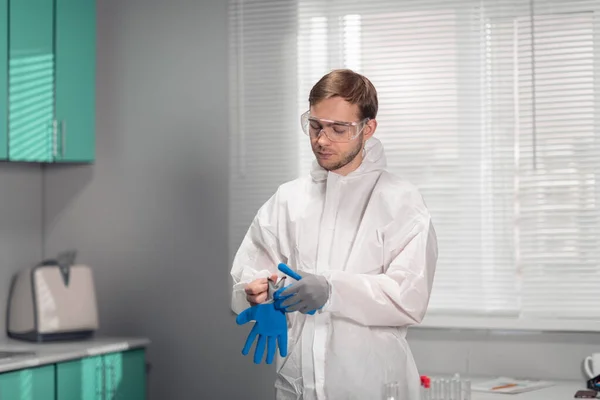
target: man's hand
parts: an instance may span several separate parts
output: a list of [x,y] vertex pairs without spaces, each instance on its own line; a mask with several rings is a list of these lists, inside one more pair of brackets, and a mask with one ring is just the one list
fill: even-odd
[[277,290],[274,295],[276,308],[283,310],[285,312],[291,312],[298,311],[304,314],[313,314],[325,305],[329,297],[329,283],[325,277],[304,272],[297,273],[289,268],[286,264],[280,263],[278,267],[280,271],[298,281],[291,285]]
[[245,290],[247,301],[253,306],[263,303],[267,300],[268,290],[268,285],[267,281],[268,279],[276,281],[278,277],[277,274],[273,274],[270,278],[260,278],[253,281],[246,285]]

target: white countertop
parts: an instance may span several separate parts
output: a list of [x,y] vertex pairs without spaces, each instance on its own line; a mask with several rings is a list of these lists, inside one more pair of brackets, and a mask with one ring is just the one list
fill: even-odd
[[586,383],[582,378],[582,382],[574,381],[556,381],[554,386],[519,394],[486,393],[472,391],[472,400],[500,400],[504,399],[509,400],[561,400],[574,399],[574,396],[577,391],[586,389]]
[[[587,381],[583,376],[580,380],[561,380],[547,379],[554,385],[545,388],[533,390],[528,392],[516,394],[500,393],[492,393],[482,392],[471,390],[471,400],[560,400],[575,399],[574,396],[578,390],[586,390]],[[497,378],[497,376],[474,376],[462,375],[461,379],[468,379],[472,382],[470,386]],[[428,374],[423,374],[432,378],[452,379],[453,375],[435,374]]]
[[90,356],[123,351],[131,349],[147,347],[150,343],[150,339],[135,337],[127,337],[123,338],[115,337],[98,337],[85,340],[74,341],[39,343],[9,339],[11,338],[0,338],[0,351],[25,351],[35,353],[30,355],[19,355],[12,358],[0,358],[0,373],[20,369],[56,363]]

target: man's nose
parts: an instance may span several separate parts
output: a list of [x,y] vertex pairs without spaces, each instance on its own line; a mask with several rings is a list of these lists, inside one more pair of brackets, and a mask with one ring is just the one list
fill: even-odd
[[330,144],[331,142],[327,136],[325,130],[326,129],[321,129],[319,133],[319,135],[317,139],[317,143],[322,146]]

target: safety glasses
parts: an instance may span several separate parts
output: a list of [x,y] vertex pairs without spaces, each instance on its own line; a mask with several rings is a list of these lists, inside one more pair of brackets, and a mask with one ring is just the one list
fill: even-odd
[[358,137],[364,128],[365,124],[371,119],[369,117],[357,122],[344,122],[318,118],[312,117],[310,115],[310,111],[307,111],[301,115],[301,125],[304,133],[312,139],[317,139],[320,135],[322,131],[331,142],[349,142]]

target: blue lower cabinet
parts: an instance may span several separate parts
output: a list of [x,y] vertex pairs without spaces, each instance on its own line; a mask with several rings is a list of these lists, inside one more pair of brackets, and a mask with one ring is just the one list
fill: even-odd
[[106,391],[104,386],[103,361],[103,356],[95,356],[67,362],[56,364],[56,372],[57,400],[107,400]]
[[134,350],[119,353],[115,353],[104,356],[104,363],[106,374],[106,388],[108,396],[105,400],[146,400],[146,367],[145,352],[142,350]]
[[29,368],[10,372],[0,373],[0,400],[146,400],[146,362],[144,349],[131,350],[87,357],[34,368]]
[[0,374],[0,399],[21,400],[55,400],[55,365],[49,365],[41,367],[24,369]]
[[56,368],[57,376],[57,400],[146,400],[146,363],[144,350],[132,350],[96,356],[81,359],[57,364]]

